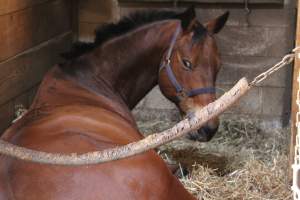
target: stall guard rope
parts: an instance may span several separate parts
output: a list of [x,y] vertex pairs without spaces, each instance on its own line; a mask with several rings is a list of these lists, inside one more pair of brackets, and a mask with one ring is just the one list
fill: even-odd
[[49,153],[28,149],[23,147],[17,146],[3,140],[0,140],[0,154],[16,158],[21,160],[43,164],[66,165],[72,166],[93,164],[97,164],[125,158],[139,154],[155,148],[185,135],[191,131],[199,128],[211,119],[218,116],[237,101],[253,87],[258,85],[262,81],[281,68],[291,63],[294,59],[297,48],[291,53],[284,56],[282,60],[271,68],[258,76],[249,84],[245,77],[240,79],[234,87],[223,95],[217,100],[209,104],[203,108],[197,111],[187,118],[181,121],[173,127],[162,132],[153,134],[139,141],[109,149],[81,154],[74,153],[70,154]]

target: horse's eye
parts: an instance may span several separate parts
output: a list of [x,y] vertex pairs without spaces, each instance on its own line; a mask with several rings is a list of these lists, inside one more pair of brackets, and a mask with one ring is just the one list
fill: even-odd
[[184,65],[184,69],[185,68],[188,70],[192,70],[192,64],[189,60],[183,59],[182,61]]

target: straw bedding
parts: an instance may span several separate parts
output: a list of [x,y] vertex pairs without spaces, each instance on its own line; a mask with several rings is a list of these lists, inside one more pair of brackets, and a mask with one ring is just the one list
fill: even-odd
[[[292,199],[292,194],[287,179],[288,160],[287,155],[289,130],[275,130],[271,133],[264,133],[255,126],[255,122],[248,120],[231,121],[223,121],[221,128],[212,141],[205,143],[194,142],[184,139],[178,140],[159,148],[158,153],[169,163],[175,163],[180,164],[179,176],[181,181],[188,190],[199,199],[204,200],[222,200],[226,199],[231,200],[287,200]],[[147,123],[139,120],[138,124],[142,132],[146,134],[159,131],[171,126],[175,122],[167,121],[159,121]],[[184,176],[185,169],[189,172],[188,175]]]

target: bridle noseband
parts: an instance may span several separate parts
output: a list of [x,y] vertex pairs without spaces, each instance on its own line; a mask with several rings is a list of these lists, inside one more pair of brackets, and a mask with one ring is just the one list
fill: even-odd
[[174,50],[175,44],[179,35],[181,31],[181,27],[178,27],[172,38],[171,43],[166,55],[165,60],[161,65],[159,71],[159,72],[163,69],[165,69],[168,77],[170,81],[176,90],[176,95],[177,99],[179,102],[188,97],[193,97],[198,95],[207,94],[213,94],[216,92],[216,88],[214,87],[210,87],[198,88],[190,90],[186,90],[177,80],[173,71],[171,67],[171,58],[173,50]]

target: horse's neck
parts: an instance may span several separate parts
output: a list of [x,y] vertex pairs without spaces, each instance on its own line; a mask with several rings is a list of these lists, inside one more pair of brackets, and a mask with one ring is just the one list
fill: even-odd
[[164,51],[168,48],[172,36],[175,30],[178,25],[178,21],[166,21],[150,25],[111,41],[106,44],[95,51],[91,56],[97,60],[93,61],[96,75],[98,79],[107,84],[105,87],[111,87],[114,91],[118,93],[128,106],[132,108],[157,84],[159,67]]

